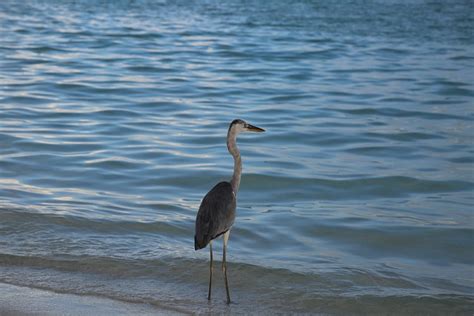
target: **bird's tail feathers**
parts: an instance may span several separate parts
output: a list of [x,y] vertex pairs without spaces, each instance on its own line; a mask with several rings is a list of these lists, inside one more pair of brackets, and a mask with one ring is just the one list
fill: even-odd
[[205,237],[204,239],[198,240],[197,236],[195,234],[194,238],[194,242],[195,250],[198,250],[206,247],[208,242],[207,243]]

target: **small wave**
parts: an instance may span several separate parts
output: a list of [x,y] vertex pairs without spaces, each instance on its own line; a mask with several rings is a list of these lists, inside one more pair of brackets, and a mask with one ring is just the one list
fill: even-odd
[[446,88],[443,88],[438,90],[437,93],[438,94],[442,96],[458,96],[473,97],[474,95],[474,91],[469,89],[457,87],[450,87]]
[[103,109],[105,110],[100,110],[89,113],[93,116],[98,115],[98,116],[115,117],[139,117],[142,115],[132,110],[116,109]]
[[391,158],[395,157],[405,159],[420,159],[424,157],[417,153],[416,148],[404,146],[396,146],[390,145],[392,146],[364,146],[346,149],[344,150],[347,152],[353,154],[369,156],[378,157],[384,157]]
[[[242,187],[244,191],[271,194],[278,196],[292,196],[291,200],[295,200],[295,196],[300,197],[305,197],[311,199],[360,199],[390,197],[401,197],[413,194],[424,194],[446,192],[464,191],[474,189],[474,184],[470,182],[453,180],[449,181],[424,180],[411,177],[397,176],[340,180],[309,178],[292,178],[251,174],[243,176],[242,183]],[[312,192],[312,194],[306,193],[302,195],[300,188],[305,188],[304,192]]]
[[459,61],[470,61],[474,60],[474,56],[461,55],[457,55],[449,58],[450,60]]
[[[301,274],[287,270],[234,262],[228,262],[228,271],[234,300],[247,303],[243,307],[238,304],[232,308],[245,313],[277,311],[286,313],[319,311],[324,313],[349,314],[355,310],[368,311],[366,305],[371,306],[371,311],[385,312],[388,304],[393,312],[399,310],[403,315],[404,305],[410,304],[408,311],[418,310],[422,311],[431,310],[435,306],[440,310],[452,312],[455,305],[457,311],[465,311],[472,308],[472,298],[465,294],[443,294],[446,292],[431,292],[403,275],[393,271],[373,271],[350,268],[316,274]],[[172,257],[148,260],[126,260],[115,258],[82,256],[78,257],[58,257],[54,258],[0,254],[0,282],[75,294],[101,296],[132,302],[169,305],[191,311],[206,310],[207,301],[205,297],[208,278],[208,261]],[[223,286],[220,273],[215,273],[213,290],[214,300],[222,296]],[[221,313],[226,311],[217,308],[225,304],[217,304],[214,308]],[[402,295],[408,289],[415,294],[409,295]],[[245,309],[248,304],[252,309]]]
[[439,139],[444,138],[441,136],[432,134],[417,132],[413,132],[391,133],[379,133],[372,132],[363,134],[369,137],[386,139],[400,141],[413,141],[422,140],[435,139]]
[[22,151],[34,151],[38,152],[41,151],[55,153],[64,152],[62,153],[68,152],[68,153],[84,151],[82,152],[89,152],[99,150],[103,148],[99,143],[95,142],[67,142],[56,140],[54,142],[50,142],[35,140],[23,139],[21,140],[15,141],[14,145],[17,150]]
[[69,92],[73,94],[98,95],[129,95],[140,94],[139,89],[133,88],[129,88],[122,86],[118,87],[117,85],[113,87],[99,87],[96,83],[96,85],[87,84],[83,83],[56,83],[51,85],[51,89],[56,91],[61,94]]
[[[377,228],[343,225],[319,225],[319,224],[307,229],[306,233],[313,238],[321,238],[350,252],[369,259],[378,258],[384,258],[396,255],[399,258],[404,257],[408,259],[413,259],[426,260],[434,264],[441,265],[452,263],[470,265],[474,264],[474,253],[469,254],[465,246],[468,244],[474,232],[472,229],[451,227],[426,227],[418,226],[414,227],[402,226],[392,226]],[[413,244],[413,240],[418,241]],[[436,247],[431,246],[436,243]],[[449,252],[445,251],[450,248]]]
[[454,163],[460,163],[473,164],[474,162],[474,157],[470,156],[466,156],[462,157],[458,157],[450,159],[448,160]]
[[146,165],[150,163],[146,160],[140,159],[141,160],[136,159],[132,159],[128,158],[115,156],[116,157],[102,158],[88,160],[84,162],[88,167],[92,167],[96,168],[105,169],[109,171],[117,169],[117,170],[138,169],[142,169]]
[[136,39],[151,40],[163,38],[163,34],[157,32],[150,33],[152,32],[138,32],[135,30],[136,31],[118,32],[111,32],[95,34],[95,36],[102,36],[108,38],[113,38]]
[[[35,231],[44,227],[58,226],[59,231],[60,227],[70,229],[74,229],[85,232],[108,233],[155,233],[164,236],[173,236],[177,238],[185,237],[189,237],[188,227],[184,224],[161,221],[152,221],[148,222],[138,221],[110,220],[89,218],[69,215],[50,213],[34,213],[22,211],[0,209],[3,221],[11,224],[11,229],[15,230],[18,224],[29,222],[29,226],[25,228],[24,232],[30,231]],[[6,233],[9,227],[6,227],[3,231]],[[161,207],[173,208],[173,206],[166,206]]]
[[175,69],[170,67],[168,68],[164,67],[148,66],[130,66],[125,68],[128,70],[133,71],[139,73],[174,73],[179,72]]
[[[5,97],[1,99],[0,103],[10,105],[10,106],[19,104],[22,105],[32,105],[45,104],[49,103],[55,99],[47,98],[48,97],[31,96],[8,96],[10,97]],[[2,109],[2,116],[5,114]],[[28,110],[24,108],[25,112]]]
[[411,50],[407,49],[396,48],[390,47],[382,47],[384,48],[379,48],[369,51],[369,53],[372,53],[378,56],[382,56],[397,57],[397,58],[402,56],[411,54],[412,52]]
[[327,109],[330,110],[355,115],[377,115],[393,117],[418,117],[426,119],[435,120],[449,119],[458,120],[468,120],[468,118],[450,114],[428,112],[403,110],[394,108],[360,108],[358,109]]
[[40,54],[44,53],[55,52],[63,53],[68,52],[67,50],[56,47],[48,46],[42,45],[44,46],[35,46],[28,49],[31,51]]

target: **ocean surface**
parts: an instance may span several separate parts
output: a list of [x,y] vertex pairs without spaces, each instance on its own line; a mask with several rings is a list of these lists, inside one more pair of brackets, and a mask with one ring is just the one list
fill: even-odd
[[[217,1],[8,1],[0,1],[0,283],[135,302],[186,313],[303,313],[329,315],[401,314],[406,315],[472,315],[474,311],[474,145],[474,3],[470,1],[377,0],[361,1]],[[194,221],[202,198],[217,182],[231,178],[233,163],[225,142],[228,124],[237,117],[267,130],[262,134],[243,134],[238,138],[244,169],[238,200],[237,218],[228,243],[228,266],[232,305],[226,306],[224,282],[220,272],[222,242],[214,242],[216,264],[212,302],[207,301],[209,249],[194,251]]]

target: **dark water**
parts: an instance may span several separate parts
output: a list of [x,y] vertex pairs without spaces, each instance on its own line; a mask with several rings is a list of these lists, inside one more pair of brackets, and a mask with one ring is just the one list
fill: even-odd
[[[212,313],[427,314],[470,314],[474,313],[473,190],[474,10],[472,1],[231,1],[0,1],[0,282],[77,294],[88,294],[132,302],[141,302],[185,312]],[[224,143],[229,121],[239,117],[268,130],[265,134],[240,136],[239,140],[244,166],[236,223],[229,244],[229,274],[233,304],[227,308],[222,277],[216,272],[213,302],[207,304],[208,252],[193,250],[194,219],[202,197],[216,182],[230,178],[233,163]]]

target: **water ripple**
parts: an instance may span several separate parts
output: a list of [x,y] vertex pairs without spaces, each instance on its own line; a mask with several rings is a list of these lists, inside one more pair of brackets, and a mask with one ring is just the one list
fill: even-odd
[[239,117],[266,129],[266,133],[238,136],[244,169],[239,197],[238,214],[229,246],[229,263],[235,314],[265,313],[382,314],[391,309],[395,314],[472,313],[472,192],[474,188],[472,137],[474,83],[471,6],[461,3],[402,1],[357,3],[353,2],[255,2],[248,6],[234,0],[224,3],[213,0],[196,3],[160,1],[107,2],[0,1],[0,205],[0,281],[61,292],[104,296],[116,299],[177,306],[185,312],[222,315],[230,311],[205,301],[207,252],[193,252],[194,219],[203,195],[217,182],[230,179],[234,164],[224,141],[229,122]]

